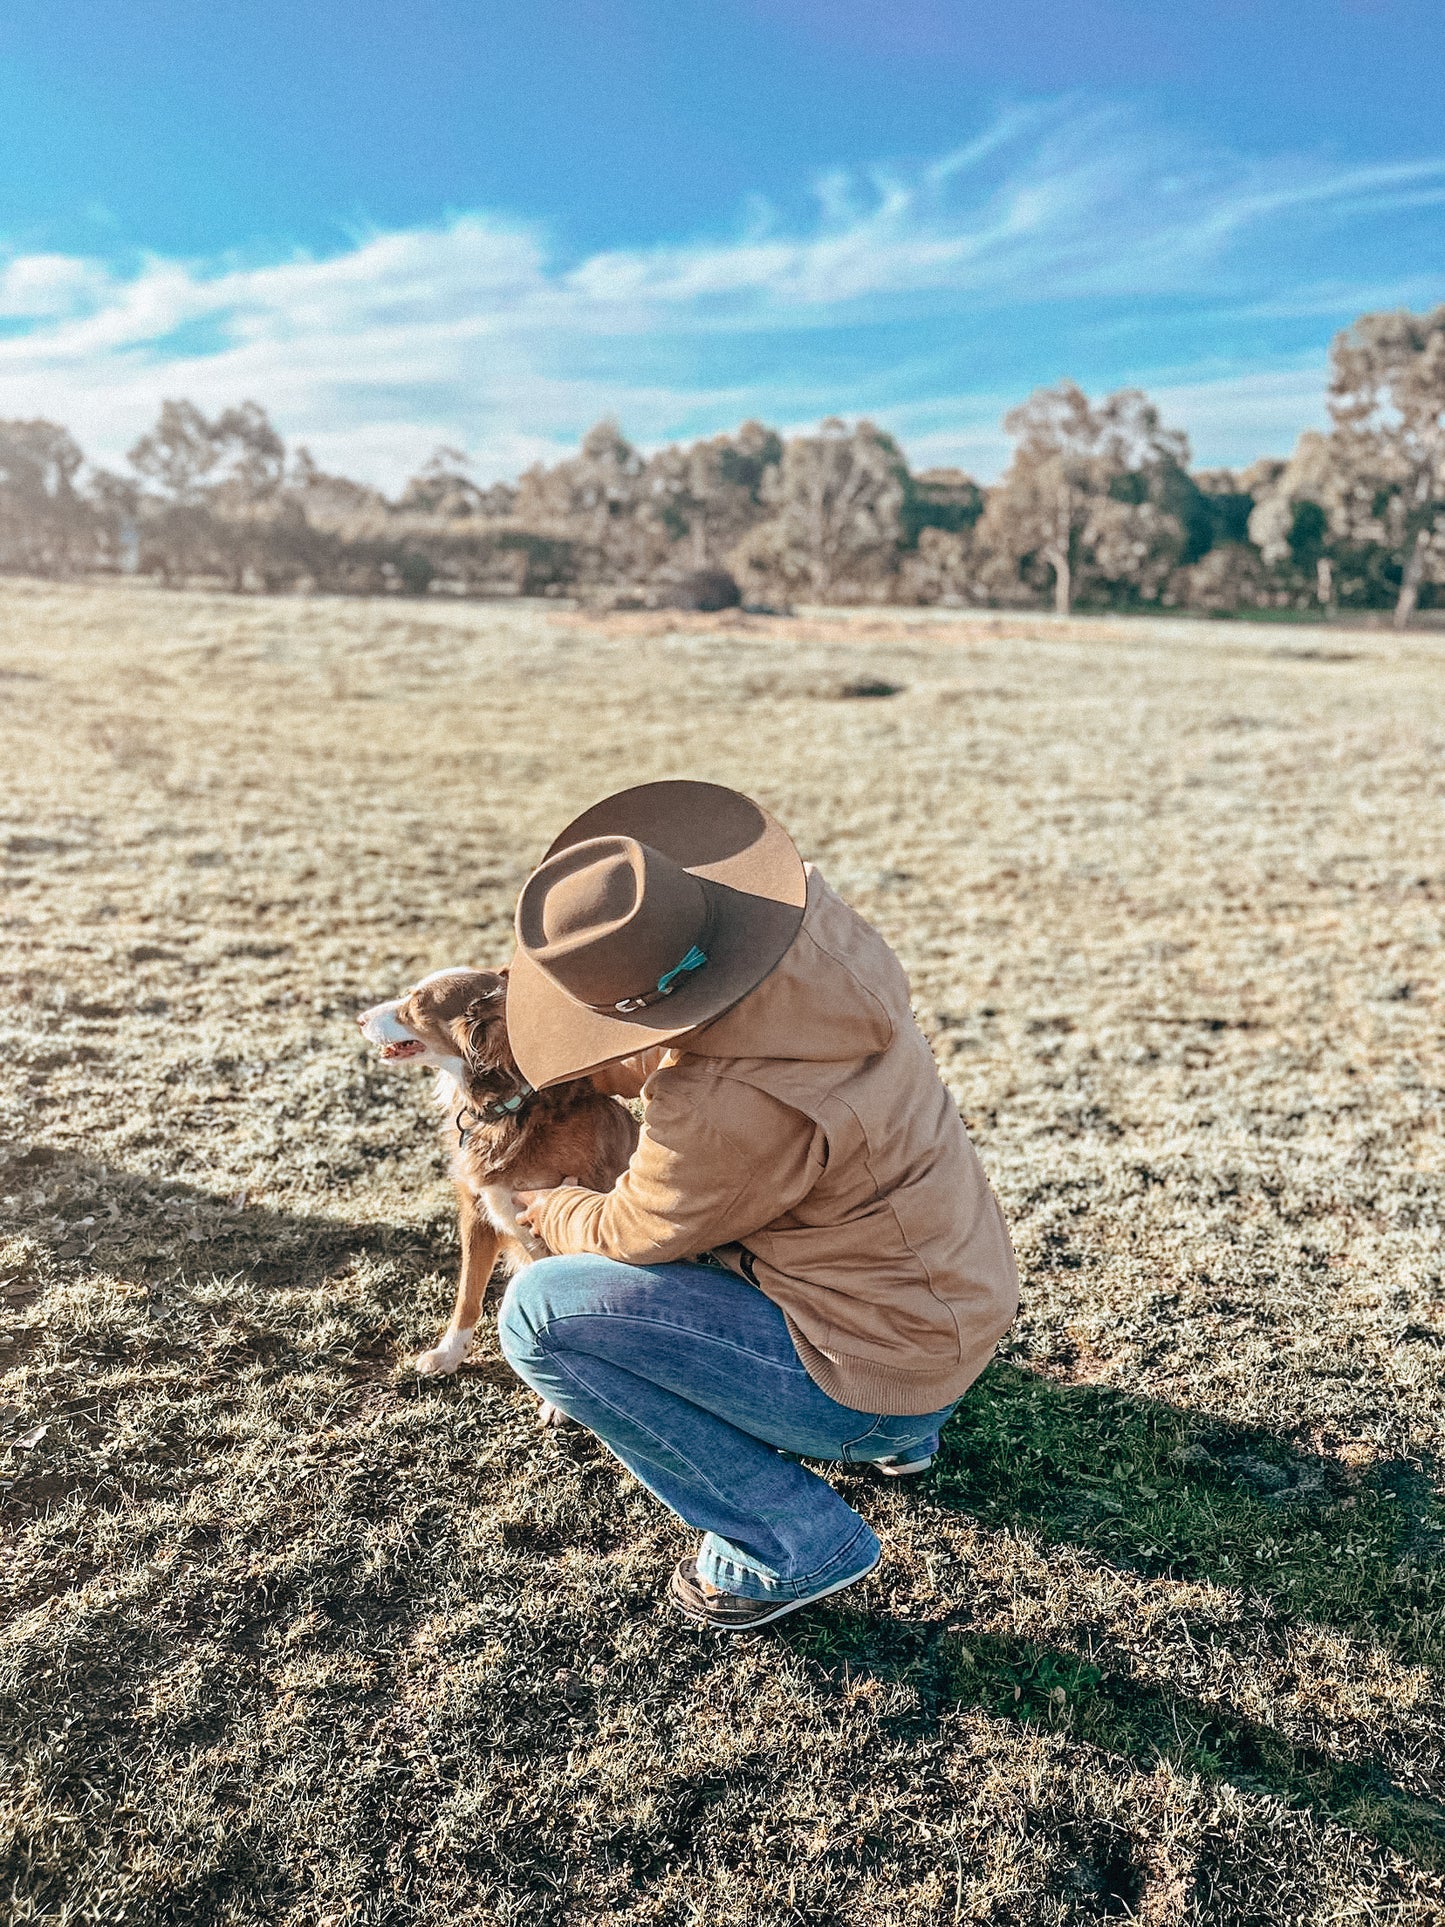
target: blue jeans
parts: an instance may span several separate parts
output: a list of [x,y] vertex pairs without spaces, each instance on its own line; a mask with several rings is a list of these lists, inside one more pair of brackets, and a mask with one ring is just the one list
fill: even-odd
[[924,1416],[888,1417],[856,1411],[835,1401],[813,1383],[800,1361],[781,1312],[760,1290],[721,1267],[690,1261],[639,1268],[594,1255],[545,1258],[519,1272],[509,1284],[499,1315],[499,1339],[510,1365],[532,1389],[596,1435],[634,1475],[688,1524],[705,1533],[697,1567],[703,1578],[726,1591],[753,1599],[800,1598],[869,1569],[880,1552],[876,1535],[825,1480],[785,1454],[853,1463],[929,1452],[953,1406]]

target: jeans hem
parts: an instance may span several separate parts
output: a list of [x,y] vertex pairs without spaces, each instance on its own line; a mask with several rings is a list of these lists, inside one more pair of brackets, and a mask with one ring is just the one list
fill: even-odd
[[859,1577],[873,1568],[881,1554],[881,1544],[870,1527],[860,1519],[856,1530],[838,1553],[807,1575],[783,1581],[765,1573],[738,1557],[734,1547],[726,1555],[717,1548],[729,1544],[710,1532],[704,1539],[695,1562],[701,1579],[735,1596],[760,1600],[802,1599],[824,1589],[850,1574]]

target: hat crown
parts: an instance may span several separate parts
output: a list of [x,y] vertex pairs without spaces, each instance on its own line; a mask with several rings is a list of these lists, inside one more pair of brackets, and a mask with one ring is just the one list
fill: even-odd
[[527,881],[517,907],[517,943],[552,981],[575,1001],[596,1009],[611,1009],[626,1001],[647,996],[705,934],[710,907],[700,879],[653,847],[627,835],[608,835],[582,841],[549,857]]
[[810,889],[804,865],[786,832],[757,802],[718,784],[670,778],[617,792],[573,818],[524,885],[517,905],[517,946],[508,983],[507,1028],[517,1064],[534,1088],[550,1087],[662,1042],[684,1039],[738,1004],[780,962],[801,928]]

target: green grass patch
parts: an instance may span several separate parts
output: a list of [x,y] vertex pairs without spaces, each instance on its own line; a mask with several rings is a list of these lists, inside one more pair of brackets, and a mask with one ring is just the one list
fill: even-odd
[[1270,1432],[1212,1422],[1151,1400],[1103,1388],[1062,1384],[999,1361],[967,1398],[947,1432],[930,1496],[988,1522],[1033,1528],[1050,1540],[1073,1543],[1143,1573],[1243,1588],[1267,1598],[1274,1612],[1367,1636],[1412,1661],[1438,1660],[1445,1651],[1445,1506],[1421,1469],[1399,1463],[1379,1464],[1352,1475],[1335,1460],[1297,1451]]

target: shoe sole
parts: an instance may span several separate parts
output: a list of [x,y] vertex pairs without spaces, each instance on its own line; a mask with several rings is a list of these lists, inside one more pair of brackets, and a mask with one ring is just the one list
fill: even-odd
[[881,1476],[889,1478],[897,1478],[916,1475],[931,1469],[934,1462],[934,1454],[917,1461],[902,1463],[890,1463],[882,1461],[872,1461],[872,1468]]
[[668,1596],[671,1602],[690,1621],[724,1633],[742,1633],[754,1631],[796,1611],[815,1605],[859,1582],[876,1570],[881,1561],[881,1552],[866,1568],[803,1598],[781,1602],[774,1610],[738,1625],[715,1621],[704,1613],[695,1611],[683,1604],[669,1591]]

